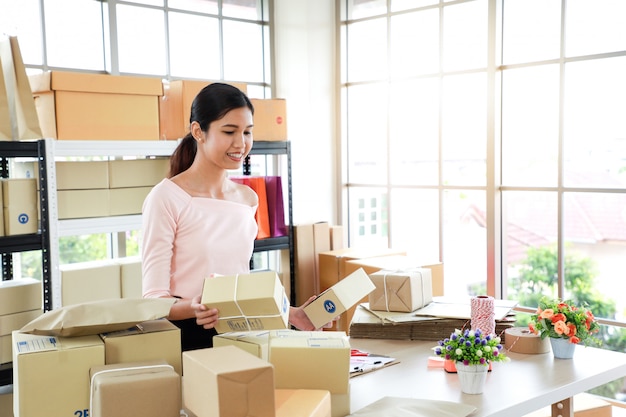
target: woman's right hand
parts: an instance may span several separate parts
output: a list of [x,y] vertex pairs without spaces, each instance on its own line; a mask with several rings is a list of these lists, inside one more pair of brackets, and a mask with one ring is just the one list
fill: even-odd
[[201,296],[197,296],[192,299],[191,303],[191,307],[195,314],[197,324],[202,326],[206,329],[210,329],[215,327],[219,319],[219,314],[218,310],[214,308],[210,308],[205,305],[200,303]]

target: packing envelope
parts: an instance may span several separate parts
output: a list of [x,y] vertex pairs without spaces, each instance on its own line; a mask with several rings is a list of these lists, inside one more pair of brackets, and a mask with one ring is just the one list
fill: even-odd
[[183,352],[183,394],[184,406],[199,417],[218,416],[241,417],[275,417],[274,368],[270,363],[234,346],[223,346]]
[[432,279],[431,270],[427,268],[414,268],[414,269],[398,271],[382,270],[369,275],[376,288],[374,291],[369,294],[369,301],[370,309],[375,310],[405,312],[411,312],[427,305],[432,301]]
[[289,309],[290,305],[283,286],[277,273],[273,271],[265,271],[229,276],[218,276],[206,278],[204,283],[201,303],[209,307],[219,309],[220,318],[215,328],[220,333],[236,331],[252,331],[278,329],[284,329],[288,327]]

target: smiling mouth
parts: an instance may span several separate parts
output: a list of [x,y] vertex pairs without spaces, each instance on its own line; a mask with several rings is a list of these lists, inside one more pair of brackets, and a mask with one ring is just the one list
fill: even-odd
[[228,156],[232,158],[239,159],[243,158],[244,154],[242,153],[227,153]]

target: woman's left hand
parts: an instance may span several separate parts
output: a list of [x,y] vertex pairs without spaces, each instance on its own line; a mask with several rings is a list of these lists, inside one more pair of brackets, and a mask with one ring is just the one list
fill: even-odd
[[191,307],[195,313],[196,319],[196,323],[206,329],[210,329],[215,327],[219,319],[219,314],[218,310],[214,308],[210,308],[205,305],[200,303],[201,296],[197,296],[192,299],[191,303]]
[[[309,298],[305,303],[298,307],[290,307],[289,318],[289,323],[295,327],[300,330],[306,331],[310,331],[317,330],[309,318],[305,313],[304,308],[314,300],[317,299],[315,295]],[[337,317],[330,322],[322,326],[321,328],[332,328],[334,323],[340,317]]]

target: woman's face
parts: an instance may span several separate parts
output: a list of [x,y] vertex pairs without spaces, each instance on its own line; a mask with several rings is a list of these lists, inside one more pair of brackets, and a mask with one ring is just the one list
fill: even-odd
[[245,157],[249,152],[253,143],[252,129],[253,125],[253,117],[250,109],[246,107],[242,107],[230,111],[222,118],[211,123],[207,132],[202,132],[203,140],[199,145],[212,163],[222,168],[227,170],[240,168]]

